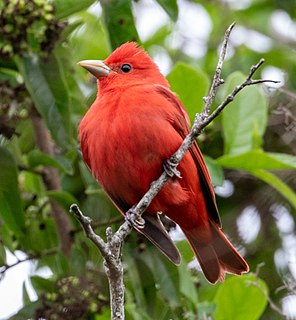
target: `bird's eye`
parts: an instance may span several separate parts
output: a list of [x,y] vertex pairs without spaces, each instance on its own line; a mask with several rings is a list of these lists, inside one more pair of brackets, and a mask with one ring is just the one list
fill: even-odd
[[131,65],[129,64],[123,64],[121,67],[122,72],[127,73],[131,71],[132,69]]

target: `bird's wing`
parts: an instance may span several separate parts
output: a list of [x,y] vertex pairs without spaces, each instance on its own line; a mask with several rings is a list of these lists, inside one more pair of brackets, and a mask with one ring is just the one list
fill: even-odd
[[[210,176],[202,155],[196,141],[195,141],[192,146],[189,150],[194,161],[200,177],[200,181],[202,190],[204,194],[205,199],[209,215],[216,225],[221,229],[221,222],[218,210],[216,203],[215,195]],[[188,114],[182,104],[179,100],[174,93],[164,86],[155,85],[157,92],[163,96],[176,108],[176,112],[174,114],[174,118],[172,124],[175,129],[183,139],[187,136],[190,130],[190,122]]]
[[[142,229],[135,227],[136,230],[141,233],[149,239],[154,245],[158,247],[163,254],[176,265],[179,265],[181,260],[180,254],[174,243],[171,239],[168,233],[164,227],[157,213],[151,214],[144,212],[142,215],[142,217],[145,221],[144,227]],[[117,197],[107,190],[106,189],[107,194],[124,217],[126,213],[131,207],[121,199]]]

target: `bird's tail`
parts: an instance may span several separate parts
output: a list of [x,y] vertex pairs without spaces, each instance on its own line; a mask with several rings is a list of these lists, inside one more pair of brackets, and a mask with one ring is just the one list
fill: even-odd
[[211,231],[210,241],[204,241],[201,237],[201,230],[195,228],[188,230],[183,230],[193,250],[208,281],[213,284],[219,281],[223,281],[226,273],[230,273],[238,275],[249,271],[248,265],[241,255],[237,251],[219,228],[214,223],[210,222],[209,226]]

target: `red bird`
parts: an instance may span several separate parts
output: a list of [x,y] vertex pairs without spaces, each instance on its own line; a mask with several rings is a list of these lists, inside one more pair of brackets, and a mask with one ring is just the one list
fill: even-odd
[[[79,130],[83,158],[94,176],[123,215],[131,207],[137,203],[149,188],[151,183],[161,175],[165,162],[180,146],[183,140],[190,130],[188,114],[176,95],[170,89],[169,84],[149,55],[134,43],[125,43],[114,51],[105,61],[93,60],[81,61],[79,64],[93,74],[98,80],[98,93],[95,101],[82,120]],[[154,199],[144,214],[145,225],[143,229],[134,227],[151,241],[175,264],[180,264],[180,254],[161,223],[158,214],[162,212],[180,226],[192,248],[208,281],[213,284],[224,279],[226,273],[241,274],[248,271],[248,265],[221,231],[221,224],[211,180],[200,150],[196,141],[186,154],[178,167],[182,178],[174,177],[169,180]]]

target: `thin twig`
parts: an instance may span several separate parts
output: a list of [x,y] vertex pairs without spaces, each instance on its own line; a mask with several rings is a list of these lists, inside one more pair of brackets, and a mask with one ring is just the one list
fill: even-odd
[[106,260],[108,257],[108,253],[106,249],[106,245],[102,238],[95,233],[91,225],[92,220],[88,217],[83,215],[79,208],[76,204],[72,204],[70,208],[70,212],[72,212],[80,223],[84,230],[87,237],[97,246],[104,257]]
[[[116,216],[118,217],[111,218],[108,220],[101,222],[98,221],[94,222],[91,224],[93,229],[95,229],[103,227],[112,225],[123,221],[123,217],[121,216]],[[72,233],[73,234],[75,234],[81,232],[82,230],[79,226],[78,228],[73,230]]]
[[40,253],[28,254],[28,256],[27,257],[23,259],[18,259],[17,257],[17,261],[11,264],[6,264],[0,267],[0,280],[3,278],[7,270],[16,266],[24,262],[39,259],[42,257],[53,255],[57,253],[59,251],[58,248],[52,248]]
[[256,268],[256,271],[254,275],[256,277],[256,281],[246,281],[251,285],[257,287],[263,294],[266,298],[272,310],[274,311],[285,319],[287,319],[288,318],[286,314],[275,304],[264,287],[260,284],[259,280],[259,275],[260,269],[266,264],[264,263],[259,263]]
[[[104,263],[105,271],[107,275],[109,283],[110,296],[111,312],[113,320],[119,320],[124,319],[124,293],[123,272],[123,268],[121,258],[121,249],[122,243],[120,239],[116,236],[112,234],[112,230],[109,226],[106,231],[107,243],[105,243],[103,239],[94,232],[90,222],[92,222],[90,218],[83,215],[83,214],[79,208],[76,204],[72,204],[70,208],[70,212],[72,212],[80,223],[85,232],[86,236],[94,243],[101,253],[104,258]],[[127,224],[126,222],[123,224]]]
[[218,61],[215,73],[212,82],[209,92],[207,97],[204,98],[205,106],[203,110],[204,115],[208,115],[209,113],[215,97],[216,95],[217,90],[220,85],[224,83],[224,81],[221,77],[222,68],[225,58],[227,50],[228,43],[230,35],[235,25],[235,22],[233,22],[226,31],[224,37],[224,38],[220,52]]

